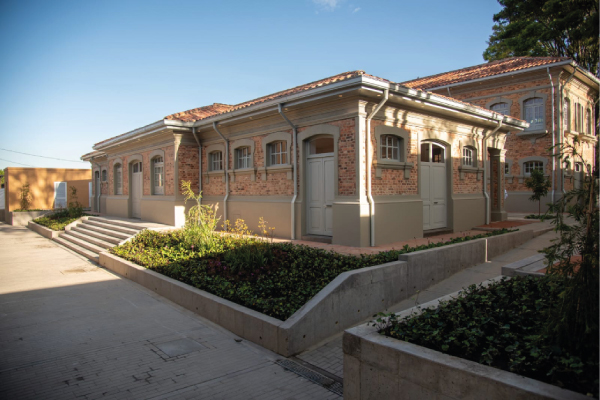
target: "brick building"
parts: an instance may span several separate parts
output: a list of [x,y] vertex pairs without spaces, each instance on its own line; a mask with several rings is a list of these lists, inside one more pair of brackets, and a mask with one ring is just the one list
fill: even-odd
[[502,153],[507,133],[518,134],[529,126],[522,120],[445,96],[411,88],[355,70],[236,105],[214,104],[171,115],[149,125],[95,144],[93,152],[81,157],[92,164],[95,209],[109,215],[138,218],[180,226],[184,223],[185,206],[180,187],[183,180],[191,181],[195,191],[202,191],[204,204],[217,204],[220,217],[233,221],[241,217],[253,228],[263,216],[275,229],[276,236],[291,238],[311,236],[330,238],[333,243],[355,246],[379,245],[423,236],[424,232],[440,230],[461,231],[494,219],[505,218],[503,198],[504,182]]
[[576,136],[581,140],[585,163],[594,166],[595,160],[596,133],[595,118],[600,80],[568,58],[544,57],[515,57],[404,82],[405,86],[441,94],[501,113],[525,120],[530,124],[529,128],[521,132],[511,132],[507,135],[505,147],[505,178],[507,191],[506,210],[510,212],[538,212],[537,203],[527,201],[532,192],[523,184],[532,169],[542,169],[553,184],[549,194],[542,204],[547,204],[561,197],[563,190],[569,190],[580,183],[584,169],[580,162],[563,163],[551,156],[550,148],[558,143],[572,142]]

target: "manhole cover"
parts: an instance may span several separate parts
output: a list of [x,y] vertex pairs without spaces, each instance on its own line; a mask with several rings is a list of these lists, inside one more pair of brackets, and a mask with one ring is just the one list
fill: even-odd
[[190,353],[196,351],[201,350],[206,348],[206,347],[193,340],[186,338],[173,341],[157,344],[154,345],[170,357],[174,357]]

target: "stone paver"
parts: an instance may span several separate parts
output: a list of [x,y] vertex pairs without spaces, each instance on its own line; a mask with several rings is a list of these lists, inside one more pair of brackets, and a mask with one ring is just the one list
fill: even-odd
[[[537,254],[539,250],[550,245],[552,240],[557,237],[556,232],[548,232],[529,241],[521,246],[501,255],[486,263],[466,269],[411,297],[389,308],[388,312],[399,312],[455,292],[467,287],[501,275],[501,269],[503,265]],[[298,358],[339,377],[343,379],[343,365],[342,334],[338,334],[298,355]],[[550,226],[549,223],[536,223],[522,228],[531,227],[537,229]],[[362,323],[369,321],[365,319]]]
[[135,398],[154,399],[178,398],[211,399],[335,399],[337,395],[273,363],[280,357],[246,341],[237,342],[233,334],[125,279],[118,277],[24,228],[0,224],[0,398],[15,399],[52,399],[56,398],[105,399]]

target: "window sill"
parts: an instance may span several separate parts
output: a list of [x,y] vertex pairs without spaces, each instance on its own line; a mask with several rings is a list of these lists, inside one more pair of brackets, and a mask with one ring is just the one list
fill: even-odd
[[375,161],[373,162],[376,172],[375,177],[381,180],[382,176],[382,169],[404,170],[404,179],[410,179],[410,170],[414,167],[414,163],[401,162],[397,161],[379,160],[381,161]]
[[464,180],[464,174],[467,173],[472,173],[476,174],[476,176],[477,180],[481,180],[483,173],[483,168],[474,167],[470,166],[462,166],[462,165],[458,167],[459,173],[459,178],[460,180]]
[[[512,177],[514,178],[514,177],[518,178],[518,183],[524,183],[524,180],[530,178],[530,175],[520,175]],[[550,178],[550,175],[548,174],[544,174],[545,179],[546,178]]]
[[510,183],[512,184],[514,180],[514,176],[512,175],[506,175],[505,173],[504,178],[505,176],[505,183]]
[[247,175],[247,174],[251,175],[251,181],[255,181],[256,179],[256,169],[252,167],[253,168],[235,169],[229,171],[231,182],[235,182],[235,176],[238,175]]
[[528,138],[536,138],[541,137],[547,134],[548,134],[548,130],[542,128],[538,128],[538,129],[525,130],[516,134],[517,137]]
[[278,165],[268,166],[260,168],[261,174],[261,180],[266,181],[268,173],[277,173],[286,172],[288,181],[293,179],[293,168],[291,164],[282,164]]
[[[213,171],[207,171],[206,174],[210,181],[210,177],[217,176],[222,176],[222,182],[225,182],[225,171],[223,170],[215,170]],[[207,183],[209,183],[208,181]]]

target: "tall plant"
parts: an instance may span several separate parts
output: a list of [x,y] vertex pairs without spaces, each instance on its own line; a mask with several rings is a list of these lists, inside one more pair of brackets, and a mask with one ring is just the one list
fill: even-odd
[[74,186],[70,186],[70,197],[71,201],[68,204],[67,210],[70,217],[75,218],[80,218],[83,214],[83,205],[78,201],[77,188]]
[[24,183],[20,190],[19,196],[20,202],[20,209],[23,210],[27,210],[30,208],[31,204],[31,200],[30,187],[29,183]]
[[564,161],[580,161],[584,167],[585,172],[581,188],[571,190],[551,206],[549,212],[556,213],[555,228],[560,236],[556,243],[545,250],[549,274],[565,279],[565,287],[556,302],[549,319],[548,328],[561,346],[577,355],[591,351],[598,355],[599,316],[599,232],[598,181],[594,177],[590,166],[584,162],[577,139],[573,144],[560,145],[555,156]]
[[542,214],[541,213],[541,199],[547,195],[549,190],[551,186],[550,181],[544,176],[544,172],[541,170],[535,169],[531,172],[530,177],[525,180],[525,186],[532,190],[533,194],[529,198],[530,201],[538,201],[538,215]]
[[196,195],[191,187],[191,181],[182,181],[182,188],[185,199],[185,203],[191,201],[195,203],[188,211],[186,215],[186,220],[184,230],[184,236],[187,244],[195,247],[199,250],[202,248],[209,250],[215,243],[214,231],[220,218],[216,217],[217,208],[210,205],[205,205],[201,204],[201,192]]

